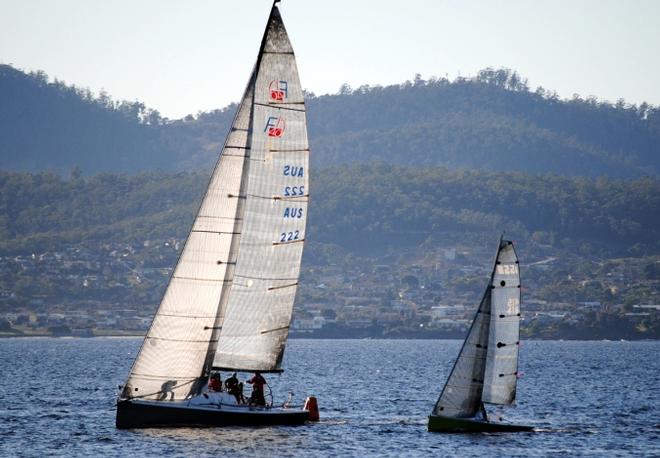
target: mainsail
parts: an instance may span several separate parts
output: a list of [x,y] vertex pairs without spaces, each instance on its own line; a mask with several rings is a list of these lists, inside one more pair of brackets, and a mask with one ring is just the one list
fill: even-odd
[[304,102],[292,48],[278,10],[274,3],[266,28],[256,64],[195,220],[159,307],[122,392],[122,399],[137,398],[157,400],[185,399],[198,393],[213,366],[242,370],[279,370],[297,287],[304,240],[309,192],[308,179],[308,145]]
[[433,414],[458,418],[473,417],[479,410],[481,403],[506,404],[512,403],[515,397],[519,340],[520,298],[520,282],[518,262],[512,242],[500,239],[494,267],[487,287],[465,341],[448,379],[433,410]]
[[515,398],[518,375],[519,331],[521,288],[518,259],[511,241],[501,241],[491,284],[491,314],[486,365],[482,401],[493,404],[512,404]]
[[304,100],[292,47],[278,11],[274,6],[267,30],[255,83],[255,96],[253,114],[254,125],[250,141],[250,159],[248,179],[245,195],[240,197],[246,200],[233,284],[230,291],[214,362],[214,367],[247,370],[274,371],[279,370],[287,337],[298,280],[304,241],[309,193],[308,144]]

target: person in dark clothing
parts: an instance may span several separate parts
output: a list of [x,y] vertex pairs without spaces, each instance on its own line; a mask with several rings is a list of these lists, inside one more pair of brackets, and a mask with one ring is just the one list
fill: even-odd
[[236,399],[238,405],[244,402],[243,395],[243,384],[239,382],[236,371],[225,382],[225,387],[228,393],[233,395]]
[[251,384],[253,388],[251,396],[249,400],[249,404],[260,406],[265,406],[264,387],[267,383],[263,376],[261,375],[259,371],[256,371],[254,375],[247,383]]

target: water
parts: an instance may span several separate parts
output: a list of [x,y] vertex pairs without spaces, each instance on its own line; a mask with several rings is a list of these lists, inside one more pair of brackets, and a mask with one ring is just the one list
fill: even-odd
[[505,410],[507,420],[538,426],[543,432],[490,435],[445,435],[426,432],[426,420],[460,347],[460,341],[291,340],[287,348],[284,375],[267,377],[279,394],[275,399],[282,402],[291,388],[300,404],[307,394],[315,394],[320,402],[322,422],[298,427],[118,430],[114,427],[116,385],[123,382],[141,339],[0,339],[0,456],[88,455],[104,456],[428,456],[432,454],[440,456],[660,456],[660,357],[660,342],[523,342],[521,368],[524,373],[518,388],[519,407]]

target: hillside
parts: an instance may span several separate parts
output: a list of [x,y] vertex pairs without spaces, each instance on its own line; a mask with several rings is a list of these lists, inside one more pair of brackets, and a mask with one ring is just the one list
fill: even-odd
[[105,94],[95,99],[88,90],[68,86],[58,81],[50,83],[44,72],[26,74],[6,65],[0,65],[0,169],[11,170],[52,170],[67,172],[75,167],[80,167],[85,173],[96,172],[127,172],[151,169],[174,170],[178,167],[178,159],[162,140],[158,124],[161,120],[157,113],[138,102],[114,102]]
[[[448,239],[463,240],[468,236],[490,240],[502,230],[524,243],[532,241],[568,250],[582,250],[584,255],[619,253],[638,256],[658,253],[660,249],[660,178],[629,180],[570,178],[547,175],[532,176],[519,173],[451,171],[445,168],[416,168],[377,164],[334,167],[317,172],[313,177],[308,236],[311,242],[333,245],[357,253],[378,253],[442,242]],[[104,174],[86,178],[75,174],[66,180],[52,173],[35,174],[0,172],[0,254],[61,250],[63,246],[82,244],[91,247],[110,242],[137,243],[151,239],[182,238],[187,232],[207,179],[207,173],[152,173],[133,176]]]
[[[590,99],[561,100],[553,93],[540,88],[532,92],[514,71],[486,69],[471,79],[416,81],[385,87],[342,88],[338,94],[318,96],[309,93],[307,100],[313,167],[321,167],[377,161],[419,167],[436,166],[580,176],[634,177],[659,174],[660,168],[660,108],[646,105],[628,106],[622,101],[612,104]],[[207,169],[213,164],[233,116],[235,105],[175,121],[168,120],[138,102],[113,102],[106,94],[96,99],[87,91],[48,81],[44,73],[25,74],[8,66],[0,67],[0,169],[34,171],[49,169],[66,172],[77,166],[86,174],[102,172],[136,173],[147,170],[186,170]]]

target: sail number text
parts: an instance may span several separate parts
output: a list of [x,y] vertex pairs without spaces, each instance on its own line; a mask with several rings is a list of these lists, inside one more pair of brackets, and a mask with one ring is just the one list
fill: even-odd
[[283,176],[300,177],[300,178],[304,177],[304,167],[300,166],[292,165],[284,165],[283,170]]
[[303,196],[304,194],[304,186],[286,186],[284,189],[284,196]]
[[[296,178],[304,178],[304,166],[285,164],[283,167],[282,172],[284,176]],[[286,197],[305,196],[305,185],[300,185],[298,186],[285,186],[283,194]],[[304,213],[304,209],[299,207],[285,207],[283,213],[283,218],[291,218],[298,219],[303,218]],[[297,230],[280,233],[279,240],[280,243],[297,241],[300,240],[300,231]]]
[[284,209],[283,219],[284,218],[302,218],[303,214],[303,209],[301,208],[292,207],[288,207]]
[[497,266],[497,273],[501,275],[514,275],[518,273],[518,269],[517,265],[513,264],[502,264]]
[[280,242],[288,242],[292,241],[299,240],[299,230],[294,230],[296,231],[288,232],[284,232],[280,234]]

